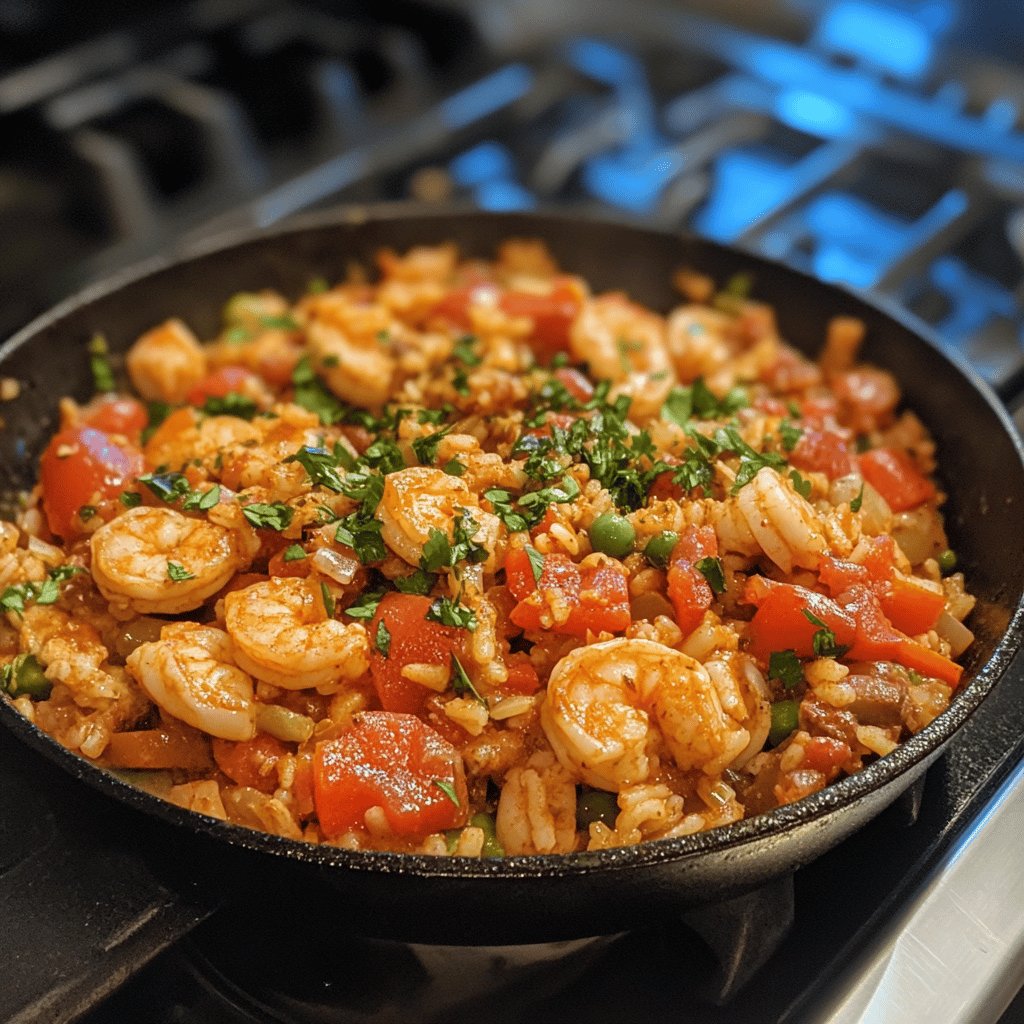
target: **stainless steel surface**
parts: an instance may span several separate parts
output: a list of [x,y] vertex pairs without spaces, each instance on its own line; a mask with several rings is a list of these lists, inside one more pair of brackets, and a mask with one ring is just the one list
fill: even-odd
[[950,848],[926,883],[879,932],[876,941],[865,949],[842,976],[828,979],[827,992],[796,1008],[786,1020],[822,1024],[913,1024],[920,1021],[947,1024],[995,1024],[1024,983],[1024,794],[1024,769],[1022,765],[1003,785],[967,832]]

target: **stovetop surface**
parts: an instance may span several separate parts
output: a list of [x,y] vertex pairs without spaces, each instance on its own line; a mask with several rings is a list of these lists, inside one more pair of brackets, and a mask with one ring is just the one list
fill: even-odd
[[[0,233],[18,242],[0,249],[0,333],[8,332],[81,284],[153,253],[173,250],[235,226],[261,226],[318,205],[409,198],[422,203],[468,201],[488,210],[557,206],[616,211],[691,230],[791,263],[821,277],[877,291],[913,310],[995,385],[1006,384],[1024,367],[1024,71],[1005,60],[1014,25],[999,26],[997,5],[871,0],[661,3],[402,2],[368,10],[355,3],[200,0],[186,5],[95,3],[88,21],[44,2],[0,3]],[[51,1016],[91,1007],[89,1024],[123,1021],[421,1020],[430,973],[407,952],[343,944],[336,975],[308,985],[302,1011],[279,990],[265,952],[225,961],[224,950],[252,910],[235,902],[212,915],[216,894],[167,889],[146,863],[146,833],[111,836],[112,812],[91,793],[72,792],[52,767],[0,736],[0,870],[24,883],[0,905],[0,923],[27,932],[38,955],[29,967],[57,978]],[[795,926],[754,982],[722,1010],[694,996],[716,969],[708,951],[683,928],[636,933],[578,956],[568,968],[458,1012],[499,1021],[666,1019],[774,1021],[891,907],[916,885],[1024,753],[1024,669],[1017,665],[929,773],[914,826],[909,799],[797,876]],[[82,931],[68,939],[60,913],[42,921],[32,908],[58,877],[75,879],[66,899],[96,901]],[[154,955],[156,959],[114,996],[108,994]]]

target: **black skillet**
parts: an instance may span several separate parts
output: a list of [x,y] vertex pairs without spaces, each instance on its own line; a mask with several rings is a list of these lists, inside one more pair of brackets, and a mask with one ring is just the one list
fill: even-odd
[[753,273],[755,296],[774,305],[783,336],[810,354],[820,349],[827,318],[840,313],[860,317],[868,326],[865,358],[892,371],[902,384],[907,405],[916,410],[938,440],[949,534],[979,605],[970,622],[977,638],[967,656],[965,682],[949,710],[892,754],[859,773],[791,806],[700,835],[596,853],[480,861],[344,851],[294,842],[188,813],[142,792],[68,752],[0,701],[0,721],[38,754],[122,804],[119,821],[126,832],[154,831],[153,854],[175,848],[190,877],[287,892],[303,906],[338,908],[333,920],[357,933],[412,941],[463,944],[533,942],[610,933],[676,916],[684,909],[726,899],[807,864],[882,811],[922,773],[1003,675],[1022,639],[1024,469],[1020,441],[998,400],[978,377],[943,354],[918,323],[792,270],[693,237],[565,216],[461,212],[423,213],[394,208],[317,216],[271,233],[245,238],[169,265],[158,262],[82,293],[32,324],[0,349],[0,374],[23,382],[22,394],[0,410],[6,427],[0,434],[0,485],[8,494],[33,484],[37,455],[54,428],[59,395],[88,399],[92,385],[83,346],[94,331],[103,331],[115,351],[124,351],[142,331],[169,316],[181,316],[203,337],[214,334],[223,302],[236,291],[271,287],[295,297],[316,276],[339,279],[353,259],[372,267],[374,251],[454,239],[466,253],[489,257],[507,236],[542,237],[564,267],[587,278],[596,289],[621,289],[655,309],[668,311],[677,300],[669,280],[680,265],[694,266],[722,281],[740,270]]

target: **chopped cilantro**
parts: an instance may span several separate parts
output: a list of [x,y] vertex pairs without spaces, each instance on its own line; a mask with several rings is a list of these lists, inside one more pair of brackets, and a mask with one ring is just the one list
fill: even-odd
[[864,484],[862,483],[858,493],[849,503],[850,508],[852,512],[856,513],[860,511],[862,506],[864,493]]
[[342,419],[346,411],[345,407],[326,387],[313,370],[308,356],[303,356],[297,364],[292,374],[292,382],[294,386],[294,403],[316,414],[324,425],[329,425]]
[[525,549],[535,581],[539,584],[543,571],[544,556],[530,545],[526,545]]
[[387,556],[387,550],[381,535],[381,523],[372,516],[357,510],[339,521],[335,533],[335,541],[352,548],[360,562],[365,565],[383,561]]
[[79,518],[84,522],[87,522],[97,514],[97,510],[95,506],[88,505],[84,505],[79,508],[78,513]]
[[119,499],[123,506],[129,509],[137,507],[141,504],[142,498],[138,492],[128,491],[120,493]]
[[491,503],[494,513],[500,518],[508,530],[515,532],[526,530],[528,525],[526,518],[519,512],[513,509],[511,502],[511,496],[507,490],[496,488],[491,488],[484,492],[483,496]]
[[326,582],[321,581],[320,586],[321,594],[326,614],[328,618],[333,618],[335,614],[335,600]]
[[467,334],[460,337],[453,346],[452,357],[468,367],[478,366],[482,360],[481,356],[474,350],[478,340],[474,334]]
[[242,513],[245,519],[254,527],[281,531],[289,527],[295,511],[289,506],[280,502],[271,504],[257,502],[242,506]]
[[456,459],[453,458],[442,467],[443,471],[448,475],[460,477],[466,473],[466,467]]
[[147,442],[155,431],[172,412],[172,406],[165,402],[157,400],[148,403],[147,408],[148,422],[141,435],[141,439],[143,443]]
[[438,425],[453,411],[450,405],[446,404],[437,409],[420,409],[415,416],[419,424],[427,424]]
[[268,315],[259,317],[259,325],[265,329],[272,330],[294,331],[299,329],[299,324],[290,314],[273,316]]
[[788,691],[796,687],[803,681],[803,670],[799,659],[792,648],[771,653],[769,659],[768,674],[770,679],[778,679]]
[[458,517],[453,525],[453,533],[451,541],[444,532],[434,527],[430,529],[427,540],[423,546],[420,562],[420,567],[427,572],[436,572],[445,568],[455,568],[462,560],[474,564],[486,561],[489,556],[487,549],[473,540],[480,528],[467,509],[457,509]]
[[300,544],[295,543],[290,545],[284,549],[282,556],[283,562],[287,563],[295,561],[304,560],[307,558],[307,553]]
[[738,386],[731,389],[720,399],[709,389],[702,378],[697,378],[691,386],[672,388],[662,408],[661,417],[685,427],[693,415],[705,420],[721,419],[729,416],[734,412],[749,405],[748,395],[745,389]]
[[190,488],[187,480],[182,473],[147,473],[138,478],[139,482],[143,484],[158,498],[166,502],[174,502],[190,494]]
[[167,575],[169,579],[175,582],[185,581],[195,579],[195,575],[187,570],[181,564],[171,561],[167,561]]

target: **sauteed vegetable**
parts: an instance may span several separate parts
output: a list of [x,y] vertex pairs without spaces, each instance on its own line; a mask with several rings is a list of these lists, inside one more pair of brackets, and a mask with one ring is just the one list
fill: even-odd
[[512,240],[489,262],[461,258],[453,245],[380,253],[375,280],[354,269],[336,286],[317,280],[294,302],[269,291],[231,297],[218,335],[202,344],[182,321],[168,320],[134,341],[123,363],[131,395],[101,336],[85,344],[98,394],[84,406],[68,398],[17,523],[0,524],[0,655],[6,699],[65,746],[186,808],[288,837],[349,847],[478,857],[597,849],[698,832],[797,800],[887,754],[945,710],[959,683],[972,603],[943,529],[933,443],[887,372],[856,362],[864,325],[840,315],[822,327],[823,354],[813,363],[780,339],[770,306],[750,298],[747,278],[717,284],[689,267],[677,274],[681,303],[665,316],[558,269],[540,243]]

